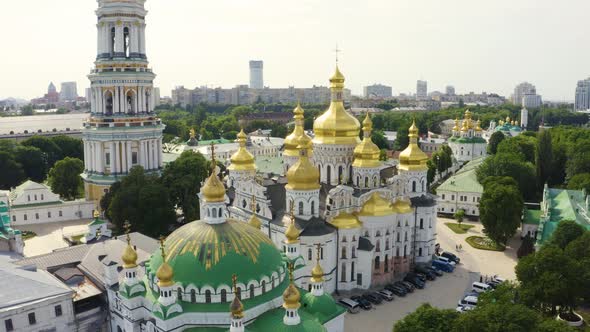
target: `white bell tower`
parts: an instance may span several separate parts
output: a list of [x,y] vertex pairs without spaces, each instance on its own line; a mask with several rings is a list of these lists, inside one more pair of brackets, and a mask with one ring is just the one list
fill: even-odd
[[83,135],[85,168],[83,175],[85,186],[86,198],[90,200],[99,200],[108,188],[121,177],[127,175],[133,166],[142,166],[146,171],[157,172],[162,168],[162,134],[164,126],[153,112],[155,103],[153,91],[153,82],[155,75],[148,66],[145,41],[145,19],[147,12],[144,7],[145,0],[98,0],[97,19],[97,54],[94,68],[88,76],[91,83],[91,116],[84,125]]

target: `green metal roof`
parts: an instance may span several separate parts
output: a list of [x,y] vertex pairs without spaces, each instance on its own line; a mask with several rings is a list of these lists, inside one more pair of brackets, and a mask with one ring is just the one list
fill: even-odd
[[[572,220],[586,229],[590,231],[590,219],[583,213],[586,209],[586,198],[583,191],[579,190],[570,190],[551,188],[547,188],[544,192],[544,199],[541,205],[543,210],[540,214],[539,219],[539,233],[537,236],[537,245],[542,244],[550,238],[561,221],[566,220]],[[547,205],[547,211],[544,209]]]
[[301,319],[300,325],[284,325],[283,318],[286,312],[281,308],[276,308],[278,309],[271,310],[256,318],[255,321],[246,327],[251,331],[264,331],[307,332],[323,332],[327,330],[319,320],[307,311],[299,309],[298,313]]
[[541,213],[543,213],[539,210],[537,210],[525,209],[524,214],[523,223],[526,224],[538,225],[540,222]]
[[444,182],[437,188],[437,192],[445,191],[454,192],[462,192],[483,193],[483,186],[477,181],[476,170],[478,166],[482,163],[485,158],[482,157],[469,162],[460,170]]
[[480,137],[470,137],[472,138],[464,137],[458,137],[452,136],[454,137],[449,138],[449,141],[459,143],[487,143],[486,140]]

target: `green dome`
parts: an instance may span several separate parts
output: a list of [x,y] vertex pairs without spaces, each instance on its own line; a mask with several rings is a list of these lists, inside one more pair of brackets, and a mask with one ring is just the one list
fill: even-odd
[[[231,285],[233,273],[238,274],[238,282],[246,284],[251,280],[259,280],[264,276],[271,278],[273,272],[278,272],[284,263],[282,254],[264,233],[244,222],[229,219],[225,222],[220,224],[211,224],[201,221],[195,221],[181,227],[168,236],[165,242],[167,261],[174,271],[173,282],[179,282],[184,286],[191,284],[199,288],[206,285],[216,288],[220,285]],[[161,253],[158,249],[150,258],[148,269],[150,273],[154,274],[162,263]]]
[[308,292],[302,296],[302,303],[304,310],[305,310],[317,318],[321,321],[328,321],[341,314],[345,311],[341,306],[337,305],[331,295],[325,294],[321,296],[315,296],[310,292]]

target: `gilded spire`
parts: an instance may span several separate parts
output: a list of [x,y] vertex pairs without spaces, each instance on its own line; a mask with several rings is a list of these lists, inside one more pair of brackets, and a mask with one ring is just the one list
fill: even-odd
[[[288,156],[294,157],[299,155],[298,145],[301,137],[306,136],[309,138],[305,132],[304,127],[304,111],[299,102],[293,111],[294,115],[295,125],[293,132],[286,137],[284,143],[284,150],[283,155]],[[311,145],[308,151],[308,156],[310,156],[312,152]]]
[[294,268],[293,263],[289,263],[288,267],[289,271],[289,275],[290,283],[288,287],[285,290],[283,294],[283,301],[284,299],[283,307],[286,309],[297,310],[300,306],[300,293],[294,284],[293,272]]
[[249,224],[250,225],[258,229],[260,229],[261,225],[261,221],[260,220],[256,215],[256,197],[254,194],[252,195],[251,206],[252,214],[248,222]]
[[125,221],[124,226],[126,237],[127,246],[125,248],[123,254],[121,258],[123,262],[123,267],[127,269],[137,267],[137,258],[138,256],[135,250],[131,244],[130,233],[131,224],[127,221]]
[[306,134],[299,139],[298,151],[299,149],[299,160],[288,169],[286,176],[288,182],[286,186],[287,189],[296,190],[315,190],[320,188],[319,179],[319,171],[309,160],[308,152],[311,146],[311,140]]
[[452,131],[456,131],[455,132],[460,130],[459,124],[459,120],[457,117],[454,122],[454,128],[453,126]]
[[173,277],[174,275],[172,267],[167,263],[166,258],[164,239],[165,239],[162,235],[159,240],[160,242],[160,246],[162,259],[162,263],[158,269],[156,273],[156,277],[158,278],[158,285],[160,288],[164,287],[168,287],[173,285]]
[[243,305],[240,300],[239,297],[237,286],[237,275],[233,273],[232,277],[232,281],[234,297],[233,301],[232,301],[230,306],[231,316],[234,319],[241,319],[244,317],[243,310],[244,309]]
[[363,122],[363,131],[364,137],[362,142],[355,147],[354,152],[354,158],[353,167],[379,167],[381,163],[379,161],[380,151],[376,144],[372,140],[371,136],[373,123],[371,119],[370,114],[367,112],[366,116]]
[[256,170],[255,160],[253,155],[246,149],[247,136],[242,128],[236,139],[239,144],[238,150],[232,155],[230,159],[231,163],[227,170],[234,171],[250,170],[252,171]]
[[399,169],[407,171],[423,171],[427,170],[427,166],[428,156],[422,151],[418,145],[418,129],[415,123],[415,118],[409,130],[409,144],[407,148],[400,153],[399,160]]
[[320,264],[320,258],[321,244],[319,243],[317,244],[316,245],[316,264],[312,270],[311,273],[312,277],[311,278],[311,282],[316,283],[320,283],[324,281],[324,272]]
[[298,229],[296,228],[295,223],[295,218],[294,211],[293,202],[291,202],[290,215],[290,222],[285,232],[285,243],[290,244],[298,243],[299,241],[299,235],[300,233]]
[[225,188],[223,184],[218,177],[216,173],[215,147],[215,146],[212,142],[211,147],[211,171],[210,175],[201,189],[202,194],[205,202],[225,202]]

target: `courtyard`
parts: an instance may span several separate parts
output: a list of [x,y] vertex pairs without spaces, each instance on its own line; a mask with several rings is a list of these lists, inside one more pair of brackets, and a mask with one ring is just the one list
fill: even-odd
[[22,231],[30,231],[36,233],[36,236],[30,239],[25,240],[24,255],[25,257],[29,257],[49,253],[57,249],[68,247],[68,243],[63,239],[64,235],[81,234],[87,231],[87,225],[92,221],[88,219],[85,220],[77,220],[62,222],[40,224],[21,226],[18,228]]
[[[453,273],[447,273],[433,281],[427,282],[425,288],[409,294],[405,297],[395,297],[394,301],[381,304],[368,311],[363,310],[357,314],[347,314],[345,320],[345,332],[351,332],[374,331],[379,332],[391,331],[394,323],[413,311],[425,302],[439,308],[455,309],[460,298],[471,289],[471,283],[479,280],[480,276],[491,276],[497,274],[508,279],[515,279],[514,268],[517,262],[516,252],[520,243],[519,234],[515,235],[509,242],[505,252],[479,250],[471,247],[465,240],[468,236],[476,235],[483,236],[481,223],[465,221],[465,224],[474,225],[464,234],[456,234],[443,223],[448,222],[456,222],[452,219],[438,218],[437,225],[437,241],[443,249],[456,254],[461,258],[461,262]],[[456,252],[455,246],[460,244],[463,250]]]

